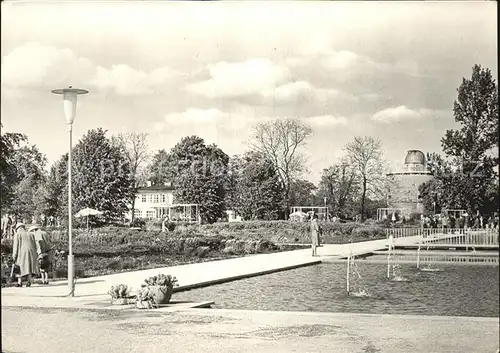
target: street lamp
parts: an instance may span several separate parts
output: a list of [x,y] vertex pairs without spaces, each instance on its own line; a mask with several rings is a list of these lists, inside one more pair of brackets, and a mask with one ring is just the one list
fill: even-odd
[[70,86],[68,88],[52,90],[52,93],[57,94],[62,94],[63,96],[64,111],[66,119],[68,125],[69,137],[68,171],[68,227],[69,243],[68,266],[68,283],[70,291],[70,295],[74,297],[74,261],[72,245],[72,170],[72,125],[76,116],[77,98],[78,94],[87,94],[89,91],[82,89],[75,89]]

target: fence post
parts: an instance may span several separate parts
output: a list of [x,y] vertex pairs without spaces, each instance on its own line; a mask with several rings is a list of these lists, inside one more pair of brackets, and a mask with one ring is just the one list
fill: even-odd
[[393,243],[393,239],[391,236],[389,239],[389,246],[387,262],[387,279],[390,279],[390,266],[392,251]]
[[417,260],[416,265],[418,270],[420,267],[420,243],[417,250]]
[[350,291],[350,268],[351,256],[351,252],[350,250],[348,255],[347,262],[347,270],[346,281],[346,285],[347,295],[349,295]]

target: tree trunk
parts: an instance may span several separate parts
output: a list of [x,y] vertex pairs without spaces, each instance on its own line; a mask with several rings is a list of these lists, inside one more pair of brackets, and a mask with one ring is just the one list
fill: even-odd
[[363,188],[361,204],[361,221],[364,221],[365,219],[365,203],[367,187],[367,182],[366,178],[363,178]]
[[132,225],[135,219],[135,194],[133,200],[132,198],[131,213],[131,223]]

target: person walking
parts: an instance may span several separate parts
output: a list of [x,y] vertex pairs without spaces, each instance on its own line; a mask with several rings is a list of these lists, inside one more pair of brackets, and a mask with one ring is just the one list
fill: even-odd
[[53,261],[53,250],[47,235],[46,232],[42,231],[40,225],[33,225],[29,230],[33,235],[36,245],[38,264],[41,275],[42,280],[42,284],[49,284],[48,277],[48,273],[51,268],[51,265]]
[[31,286],[31,281],[32,275],[38,275],[39,273],[37,258],[36,243],[33,234],[27,232],[24,224],[20,223],[16,225],[13,246],[13,258],[15,265],[19,267],[20,271],[18,279],[18,287],[22,287],[23,278],[26,278],[26,287]]
[[318,216],[315,212],[312,217],[311,224],[310,229],[311,227],[311,232],[312,252],[312,256],[316,257],[317,256],[317,248],[320,244],[320,240],[321,228],[318,222]]

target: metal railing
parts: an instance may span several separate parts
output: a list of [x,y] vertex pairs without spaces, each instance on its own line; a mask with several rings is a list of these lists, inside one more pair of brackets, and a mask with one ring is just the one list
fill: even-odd
[[417,242],[424,247],[427,246],[467,246],[473,247],[475,246],[498,247],[499,243],[499,236],[498,229],[486,228],[488,229],[470,229],[458,228],[454,229],[446,228],[386,228],[386,234],[387,238],[392,237],[394,239],[417,236],[421,239]]
[[461,255],[450,254],[432,255],[420,255],[414,254],[412,255],[397,255],[392,258],[395,263],[413,263],[417,262],[417,258],[419,263],[451,263],[458,264],[456,263],[469,264],[488,264],[499,265],[499,257],[492,255],[487,256]]

